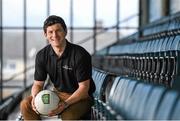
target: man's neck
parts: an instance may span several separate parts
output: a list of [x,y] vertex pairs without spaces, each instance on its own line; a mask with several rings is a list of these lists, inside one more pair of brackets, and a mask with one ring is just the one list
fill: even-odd
[[61,56],[65,49],[66,45],[66,41],[64,41],[60,46],[54,47],[53,48],[55,52],[58,57],[62,57]]

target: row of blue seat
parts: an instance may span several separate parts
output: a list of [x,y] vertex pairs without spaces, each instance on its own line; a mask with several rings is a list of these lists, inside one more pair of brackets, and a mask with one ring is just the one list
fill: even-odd
[[175,34],[180,33],[180,31],[176,31],[179,30],[180,26],[180,13],[177,13],[177,14],[165,17],[160,20],[152,22],[146,26],[142,28],[141,29],[143,36],[155,35],[160,36],[157,34]]
[[[179,23],[180,19],[180,15],[179,13],[166,18],[166,17],[161,20],[153,22],[141,29],[138,33],[138,37],[134,36],[131,39],[131,41],[128,39],[121,40],[119,44],[118,43],[110,46],[104,49],[97,54],[93,56],[93,66],[104,70],[104,72],[96,69],[94,71],[93,78],[97,86],[97,90],[102,90],[95,92],[95,105],[92,107],[93,111],[92,113],[95,119],[151,119],[149,120],[158,119],[166,119],[164,120],[173,119],[180,119],[179,113],[180,111],[180,70],[180,30],[179,32],[180,25]],[[102,74],[104,78],[110,75],[106,72],[112,72],[118,75],[114,80],[110,80],[103,78],[97,76]],[[108,88],[109,92],[105,93],[102,91]],[[102,93],[106,100],[102,99]],[[112,84],[108,84],[109,81]]]
[[145,81],[163,85],[169,87],[177,88],[179,89],[180,84],[179,80],[180,74],[180,65],[179,67],[180,59],[180,35],[175,35],[177,36],[164,36],[160,38],[154,38],[149,40],[136,42],[131,44],[121,45],[115,45],[110,47],[108,55],[99,57],[94,55],[93,60],[97,61],[102,62],[97,65],[103,70],[113,72],[120,75],[126,75],[130,77],[135,77],[133,78],[143,80]]
[[[135,80],[125,77],[118,76],[113,80],[110,81],[114,83],[111,85],[107,86],[109,81],[103,77],[107,77],[109,74],[106,72],[100,71],[96,69],[94,70],[93,71],[93,78],[95,82],[97,87],[97,91],[95,93],[95,104],[92,108],[92,116],[96,119],[104,120],[109,119],[107,120],[122,119],[129,119],[144,120],[148,119],[150,120],[155,119],[162,120],[176,119],[180,119],[180,114],[179,116],[180,108],[180,94],[177,90],[168,89],[162,86],[159,86],[142,82],[142,81]],[[100,90],[103,88],[110,88],[110,89],[109,93],[106,93],[107,97],[105,101],[101,98],[102,93]],[[104,83],[106,83],[106,86],[104,86]]]
[[172,36],[163,36],[159,38],[155,38],[147,39],[146,40],[133,43],[129,44],[122,45],[120,44],[109,47],[108,55],[115,55],[136,54],[153,53],[159,52],[176,51],[180,50],[180,37],[179,35],[176,35]]

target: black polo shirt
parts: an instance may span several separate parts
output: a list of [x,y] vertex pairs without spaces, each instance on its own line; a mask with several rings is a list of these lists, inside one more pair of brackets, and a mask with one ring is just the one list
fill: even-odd
[[43,81],[46,80],[48,74],[55,87],[60,91],[69,93],[73,93],[78,87],[78,82],[81,82],[90,79],[90,87],[89,94],[92,95],[92,94],[95,90],[95,85],[92,79],[92,71],[91,56],[85,49],[80,46],[70,43],[66,40],[66,46],[64,51],[61,57],[59,58],[58,58],[50,44],[48,45],[39,51],[36,56],[35,67],[34,79],[39,81]]

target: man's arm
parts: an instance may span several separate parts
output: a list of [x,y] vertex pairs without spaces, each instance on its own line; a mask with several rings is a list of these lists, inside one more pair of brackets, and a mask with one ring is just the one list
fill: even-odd
[[32,87],[31,92],[32,97],[34,98],[37,94],[38,92],[42,90],[44,85],[44,81],[39,81],[35,80]]
[[79,86],[77,90],[66,100],[65,99],[65,103],[63,102],[60,103],[57,109],[53,110],[49,113],[49,116],[53,116],[60,113],[61,112],[66,108],[67,108],[67,105],[70,105],[79,101],[79,100],[87,98],[89,96],[88,93],[90,85],[90,81],[89,79],[81,82],[79,82]]
[[44,81],[39,81],[35,80],[34,82],[31,90],[32,100],[31,104],[34,111],[36,111],[38,113],[36,110],[34,103],[35,96],[39,93],[37,92],[39,92],[43,89],[44,83]]
[[89,96],[88,93],[90,85],[90,80],[89,79],[81,82],[79,82],[79,88],[68,98],[65,102],[70,105],[74,103],[79,101],[79,100],[87,98]]

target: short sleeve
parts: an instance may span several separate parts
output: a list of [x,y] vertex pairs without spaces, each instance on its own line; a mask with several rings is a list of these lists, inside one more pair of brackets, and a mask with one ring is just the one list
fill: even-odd
[[43,55],[40,53],[39,52],[36,56],[35,63],[35,67],[34,80],[43,81],[45,81],[47,77],[47,74],[45,65],[46,65],[44,60],[43,59]]
[[78,55],[79,58],[77,59],[76,66],[76,77],[78,82],[80,82],[84,81],[88,79],[91,79],[92,71],[91,56],[86,52],[82,53],[80,54],[82,55]]

